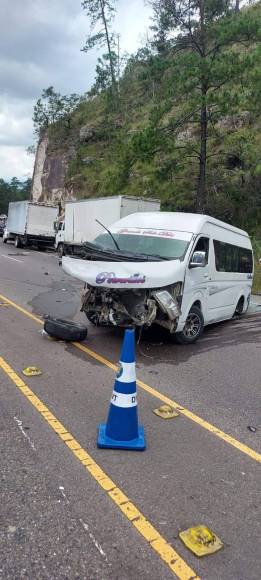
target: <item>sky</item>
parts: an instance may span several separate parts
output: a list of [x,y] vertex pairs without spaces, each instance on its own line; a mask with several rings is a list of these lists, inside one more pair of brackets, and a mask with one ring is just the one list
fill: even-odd
[[[32,120],[33,106],[44,88],[54,86],[55,90],[63,94],[86,92],[93,84],[95,73],[95,66],[98,54],[95,49],[87,54],[80,51],[90,28],[88,18],[81,7],[81,0],[11,0],[0,0],[0,178],[7,180],[15,176],[22,180],[32,175],[34,159],[26,153],[26,148],[35,142]],[[133,53],[144,43],[150,24],[151,11],[145,0],[117,0],[117,15],[114,22],[113,29],[120,34],[121,51]]]

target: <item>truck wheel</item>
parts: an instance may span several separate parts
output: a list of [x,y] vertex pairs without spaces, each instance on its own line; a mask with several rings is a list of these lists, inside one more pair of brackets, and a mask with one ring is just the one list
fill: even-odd
[[61,242],[58,246],[57,251],[59,258],[62,258],[64,254],[64,246]]
[[5,243],[7,243],[7,238],[3,238],[3,243],[7,244]]
[[75,341],[79,342],[84,340],[87,335],[87,328],[81,324],[66,320],[49,317],[44,321],[44,330],[51,336],[61,340],[68,341]]
[[192,306],[185,323],[183,330],[173,335],[175,342],[182,344],[191,344],[195,342],[201,335],[203,331],[204,325],[204,319],[200,308],[196,306]]
[[21,248],[22,246],[21,240],[19,236],[16,236],[15,239],[15,247],[17,248]]

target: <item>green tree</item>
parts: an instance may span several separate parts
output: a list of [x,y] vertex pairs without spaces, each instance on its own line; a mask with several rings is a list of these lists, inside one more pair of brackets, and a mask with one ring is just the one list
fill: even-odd
[[182,153],[183,162],[186,158],[196,161],[198,166],[195,191],[195,209],[200,212],[205,211],[207,203],[207,166],[209,159],[208,143],[213,136],[215,126],[221,118],[238,110],[240,101],[246,96],[244,85],[249,67],[253,66],[253,54],[249,54],[248,47],[260,35],[260,24],[253,10],[237,10],[238,6],[228,0],[157,0],[151,1],[154,13],[154,32],[156,40],[164,36],[172,55],[172,74],[168,76],[167,83],[168,98],[162,112],[166,113],[166,108],[176,107],[175,116],[165,129],[175,137],[182,131],[190,130],[191,138],[180,144],[179,149]]
[[33,120],[35,132],[38,137],[49,128],[48,127],[59,121],[64,122],[66,126],[70,127],[70,122],[72,113],[84,98],[76,94],[66,95],[64,96],[54,90],[55,89],[51,86],[46,89],[43,89],[41,97],[37,101],[34,107],[33,114]]
[[97,75],[96,84],[98,81],[98,86],[107,86],[109,77],[113,94],[116,95],[117,83],[116,81],[117,77],[117,56],[115,51],[116,43],[116,36],[111,30],[111,25],[113,18],[115,15],[115,4],[116,0],[84,0],[82,3],[82,7],[86,12],[90,19],[91,27],[91,31],[82,50],[87,52],[95,47],[100,48],[106,46],[108,52],[100,59],[99,59],[96,71]]
[[9,202],[14,201],[19,201],[27,199],[30,199],[31,183],[32,181],[30,177],[23,181],[19,180],[17,177],[13,177],[10,182],[5,181],[4,179],[0,178],[0,213],[8,214],[8,208]]

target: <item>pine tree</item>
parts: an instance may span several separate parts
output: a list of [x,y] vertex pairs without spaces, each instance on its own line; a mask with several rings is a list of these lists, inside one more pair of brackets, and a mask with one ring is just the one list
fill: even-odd
[[91,31],[82,50],[87,52],[95,47],[100,48],[106,46],[107,52],[98,63],[99,70],[97,70],[98,80],[103,76],[108,78],[106,63],[109,62],[109,68],[110,80],[113,94],[116,95],[117,84],[116,79],[116,63],[117,59],[115,51],[115,34],[111,30],[111,23],[115,14],[115,0],[84,0],[82,3],[82,7],[86,12],[90,19],[91,27]]
[[[156,38],[163,37],[163,31],[171,51],[173,74],[172,79],[168,80],[170,93],[169,98],[170,108],[178,105],[179,113],[168,128],[175,135],[191,123],[199,135],[192,154],[198,163],[198,171],[195,195],[195,208],[199,213],[206,210],[206,175],[208,159],[208,142],[214,124],[228,113],[232,114],[236,109],[241,96],[234,90],[230,92],[231,83],[236,84],[242,82],[250,60],[247,50],[248,44],[260,35],[260,27],[252,12],[245,10],[235,13],[235,3],[227,0],[152,0],[154,15],[154,29]],[[244,46],[245,50],[238,51],[238,45]],[[189,153],[192,155],[191,146]]]

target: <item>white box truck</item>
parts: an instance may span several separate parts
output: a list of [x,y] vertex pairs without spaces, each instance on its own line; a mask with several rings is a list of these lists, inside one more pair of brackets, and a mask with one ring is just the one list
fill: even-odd
[[7,232],[4,238],[4,242],[6,243],[8,239],[14,239],[16,248],[27,246],[35,245],[40,248],[53,247],[55,242],[55,233],[54,224],[56,223],[58,212],[58,206],[27,201],[20,201],[18,202],[10,202],[9,204],[7,224],[6,228]]
[[109,227],[114,222],[133,213],[140,212],[154,212],[160,210],[160,201],[156,199],[149,199],[136,197],[122,196],[116,196],[114,197],[98,198],[67,202],[65,205],[65,213],[64,220],[57,224],[57,232],[55,244],[59,257],[61,257],[65,254],[75,253],[79,253],[84,242],[89,241],[93,241],[97,236],[106,230],[95,220],[99,220],[105,227]]

